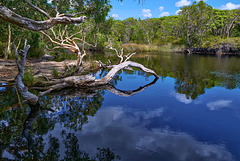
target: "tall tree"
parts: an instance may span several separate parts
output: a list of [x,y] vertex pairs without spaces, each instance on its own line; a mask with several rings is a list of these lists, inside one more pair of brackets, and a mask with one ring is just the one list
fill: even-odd
[[211,6],[206,4],[205,2],[201,0],[197,4],[196,0],[192,5],[186,6],[181,8],[182,11],[180,13],[180,21],[182,28],[184,38],[187,42],[187,45],[190,53],[191,53],[191,49],[193,45],[200,46],[205,35],[207,34],[211,27],[212,19],[212,14],[213,10]]

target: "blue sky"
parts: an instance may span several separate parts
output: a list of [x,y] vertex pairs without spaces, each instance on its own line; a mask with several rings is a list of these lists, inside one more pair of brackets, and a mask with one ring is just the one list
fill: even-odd
[[[176,15],[182,6],[192,4],[193,0],[146,0],[142,3],[138,4],[138,0],[123,0],[123,2],[119,2],[118,0],[111,0],[111,3],[113,7],[110,13],[109,12],[109,16],[122,20],[131,17],[144,19],[147,18],[157,18],[165,16],[174,15]],[[205,2],[215,8],[220,9],[233,9],[240,8],[240,0],[204,0]]]

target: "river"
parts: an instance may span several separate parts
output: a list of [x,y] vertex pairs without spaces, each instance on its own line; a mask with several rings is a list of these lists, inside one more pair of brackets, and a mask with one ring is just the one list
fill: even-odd
[[[132,59],[155,71],[161,77],[155,82],[154,77],[138,70],[130,71],[121,71],[110,84],[122,93],[129,94],[128,90],[136,93],[132,96],[126,97],[113,94],[109,90],[93,89],[79,93],[80,89],[68,89],[50,94],[41,98],[39,104],[31,109],[27,104],[18,105],[20,97],[14,87],[0,87],[0,128],[1,158],[24,160],[99,160],[147,161],[157,161],[161,160],[168,161],[203,161],[208,160],[215,161],[223,161],[240,160],[240,79],[240,57],[222,57],[178,54],[174,53],[138,53]],[[109,56],[93,55],[88,59],[100,59],[104,62]],[[97,71],[96,76],[101,74]]]

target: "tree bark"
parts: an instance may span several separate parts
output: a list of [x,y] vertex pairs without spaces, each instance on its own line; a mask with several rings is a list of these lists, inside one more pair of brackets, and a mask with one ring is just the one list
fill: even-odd
[[[51,91],[56,89],[58,89],[53,86],[57,84],[62,84],[62,88],[63,88],[68,85],[69,86],[91,87],[95,87],[109,84],[109,83],[113,78],[119,71],[128,67],[134,67],[138,68],[147,73],[153,74],[155,77],[156,78],[160,77],[152,70],[145,67],[141,64],[135,62],[129,61],[127,61],[120,64],[111,66],[112,68],[108,73],[107,75],[100,79],[94,79],[96,78],[90,75],[82,76],[72,76],[64,78],[64,79],[52,81],[50,82],[45,82],[49,85],[54,85],[49,87],[49,89],[53,89]],[[61,88],[61,86],[58,86],[58,88]]]
[[8,33],[9,31],[8,41],[7,52],[5,53],[6,55],[5,54],[5,59],[9,59],[8,58],[11,52],[11,27],[9,23],[8,25]]
[[[18,69],[18,73],[16,77],[15,78],[15,83],[16,81],[18,91],[20,92],[24,99],[28,100],[30,104],[37,104],[38,100],[38,97],[30,92],[29,92],[27,87],[26,87],[22,81],[24,74],[25,66],[24,68],[26,56],[28,51],[30,47],[30,45],[26,45],[26,42],[25,45],[24,50],[20,50],[19,54],[16,49],[16,46],[14,45],[15,54],[16,62]],[[18,55],[20,55],[20,60],[18,59]]]
[[53,96],[58,95],[65,96],[70,98],[77,97],[93,97],[99,92],[97,91],[106,90],[116,95],[124,97],[130,97],[137,94],[141,92],[147,88],[155,84],[158,79],[159,78],[155,78],[152,82],[146,85],[140,87],[134,90],[128,91],[126,91],[118,89],[112,85],[108,84],[100,86],[95,87],[77,88],[66,88],[62,90],[59,90],[51,93],[49,94]]

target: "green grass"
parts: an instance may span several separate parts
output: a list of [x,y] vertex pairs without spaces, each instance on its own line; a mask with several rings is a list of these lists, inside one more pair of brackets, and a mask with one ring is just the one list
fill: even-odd
[[231,44],[232,47],[238,47],[239,49],[240,43],[240,38],[238,37],[228,38],[212,37],[208,37],[207,40],[204,40],[202,46],[200,47],[207,48],[219,48],[221,45],[226,43]]
[[52,73],[54,77],[58,77],[61,73],[59,73],[54,67],[52,70]]
[[176,52],[184,50],[184,46],[177,45],[173,45],[170,43],[166,45],[159,45],[149,44],[151,45],[145,44],[141,44],[130,43],[126,44],[122,44],[122,48],[123,48],[125,52],[157,52],[161,51],[170,52]]
[[24,84],[29,85],[33,84],[34,80],[34,77],[31,67],[30,67],[26,69],[24,74],[23,79]]

